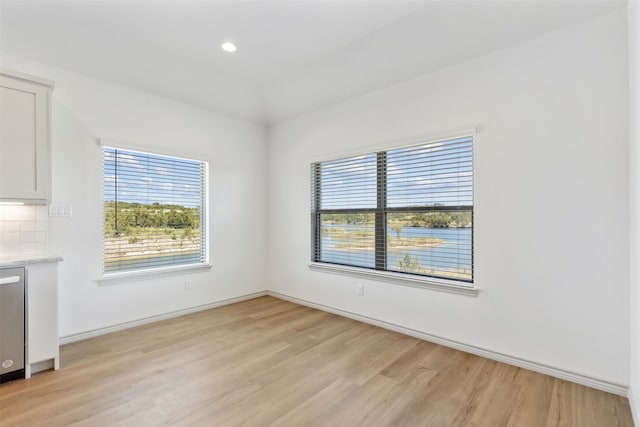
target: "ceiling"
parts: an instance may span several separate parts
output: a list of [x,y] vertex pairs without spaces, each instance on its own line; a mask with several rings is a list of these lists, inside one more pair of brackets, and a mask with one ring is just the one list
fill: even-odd
[[[24,57],[147,91],[256,123],[268,125],[486,53],[625,5],[625,1],[441,1],[422,0],[340,1],[314,0],[280,1],[133,0],[69,1],[0,0],[0,51]],[[238,50],[234,55],[223,52],[219,45],[229,38],[237,44]]]

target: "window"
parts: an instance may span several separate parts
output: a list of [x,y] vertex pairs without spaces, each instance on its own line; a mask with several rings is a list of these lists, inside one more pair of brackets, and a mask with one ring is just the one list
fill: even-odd
[[204,264],[208,262],[206,217],[207,199],[207,163],[199,161],[107,147],[103,147],[103,274],[138,271],[158,268]]
[[473,283],[473,136],[425,143],[418,145],[330,161],[311,164],[311,199],[312,244],[311,257],[313,262],[357,267]]

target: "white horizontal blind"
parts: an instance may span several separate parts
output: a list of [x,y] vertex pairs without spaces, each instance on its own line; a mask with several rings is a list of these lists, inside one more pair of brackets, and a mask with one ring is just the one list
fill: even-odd
[[375,208],[377,204],[376,179],[377,167],[376,153],[368,155],[321,163],[318,177],[321,183],[321,209],[346,209]]
[[314,166],[312,181],[319,185],[317,206],[325,212],[319,215],[318,226],[319,237],[314,243],[318,261],[374,268],[374,258],[368,255],[375,247],[374,213],[371,211],[377,207],[377,158],[374,154],[321,163]]
[[472,230],[473,222],[473,137],[455,139],[428,143],[412,147],[391,150],[387,151],[387,207],[386,218],[388,230],[387,249],[387,270],[467,281],[472,281],[473,263]]
[[473,141],[471,137],[428,143],[423,145],[391,150],[387,151],[387,206],[391,208],[407,206],[466,206],[471,207],[473,203]]
[[103,147],[103,274],[202,263],[207,263],[206,226],[206,182],[207,166],[205,162],[108,147]]
[[473,282],[473,136],[459,138],[434,142],[331,161],[312,164],[311,185],[312,261],[353,266]]

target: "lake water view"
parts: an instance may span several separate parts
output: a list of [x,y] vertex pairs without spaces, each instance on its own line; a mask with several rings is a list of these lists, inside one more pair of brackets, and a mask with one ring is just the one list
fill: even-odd
[[[467,280],[472,280],[472,228],[433,228],[404,226],[400,228],[389,225],[387,229],[387,269],[390,270],[448,278]],[[340,224],[323,222],[321,261],[332,263],[374,268],[375,264],[374,235],[374,224]]]

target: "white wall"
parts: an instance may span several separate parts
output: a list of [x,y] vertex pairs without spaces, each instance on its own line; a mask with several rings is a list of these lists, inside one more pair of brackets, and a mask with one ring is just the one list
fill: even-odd
[[[264,290],[265,250],[266,161],[265,132],[263,128],[208,111],[168,100],[163,98],[4,54],[1,66],[55,80],[56,86],[53,95],[53,178],[52,203],[72,204],[73,218],[51,218],[49,233],[49,249],[65,258],[60,267],[60,335],[65,336]],[[101,287],[96,281],[101,275],[101,149],[94,141],[96,137],[107,138],[162,152],[186,155],[210,162],[210,247],[213,267],[211,271]],[[186,292],[183,281],[187,277],[193,279],[192,290]]]
[[[274,127],[269,133],[269,290],[381,320],[442,337],[626,386],[629,378],[627,111],[626,13],[619,11],[539,37],[531,41],[456,65],[298,118]],[[366,152],[385,143],[417,135],[436,133],[477,124],[476,155],[475,251],[476,283],[481,291],[477,298],[427,290],[309,270],[309,162],[333,153]],[[366,283],[365,296],[357,297],[356,283]]]
[[630,145],[630,270],[631,314],[630,393],[630,401],[636,424],[640,424],[640,260],[640,118],[640,81],[638,77],[640,73],[640,1],[630,1],[628,7],[629,72],[629,125],[630,133],[629,137]]

